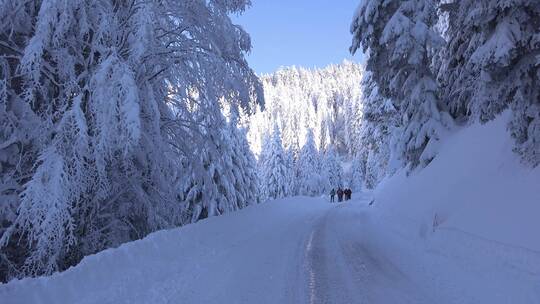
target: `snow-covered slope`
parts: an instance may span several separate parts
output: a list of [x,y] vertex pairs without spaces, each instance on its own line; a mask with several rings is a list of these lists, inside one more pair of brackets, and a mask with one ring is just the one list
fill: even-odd
[[534,232],[540,231],[540,168],[532,169],[523,166],[512,149],[512,140],[506,129],[508,118],[508,113],[485,125],[475,125],[461,130],[448,139],[441,148],[441,152],[428,167],[408,177],[401,173],[386,181],[377,189],[375,197],[381,214],[387,217],[390,222],[411,223],[422,235],[424,230],[432,230],[434,222],[438,230],[448,230],[465,232],[513,246],[526,248],[540,252],[540,238],[534,236]]
[[532,169],[522,166],[517,155],[512,152],[512,141],[506,130],[508,113],[485,125],[476,125],[460,130],[445,142],[438,157],[425,169],[407,177],[401,173],[387,180],[375,190],[372,219],[376,224],[373,233],[374,246],[390,255],[403,271],[414,275],[414,279],[420,282],[432,282],[431,286],[438,298],[448,303],[540,303],[540,210],[540,168]]

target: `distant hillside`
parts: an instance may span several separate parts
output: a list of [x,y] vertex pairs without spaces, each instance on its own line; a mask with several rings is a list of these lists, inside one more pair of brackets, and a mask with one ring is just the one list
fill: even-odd
[[357,132],[359,129],[362,94],[361,82],[364,69],[362,65],[349,61],[345,61],[338,65],[331,65],[322,69],[308,69],[300,67],[289,67],[281,69],[272,74],[262,76],[266,105],[264,111],[259,111],[249,119],[249,129],[248,138],[254,152],[258,155],[261,151],[263,137],[271,132],[275,122],[279,125],[282,132],[283,145],[286,150],[302,148],[309,129],[313,131],[317,147],[322,151],[332,144],[340,154],[350,154],[358,142]]

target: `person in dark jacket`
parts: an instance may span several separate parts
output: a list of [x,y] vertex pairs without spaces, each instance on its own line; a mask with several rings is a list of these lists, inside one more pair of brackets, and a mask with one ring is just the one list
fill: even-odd
[[350,200],[352,195],[352,190],[349,188],[348,188],[344,191],[345,193],[346,200]]
[[342,189],[341,188],[340,186],[337,191],[338,198],[338,202],[342,202],[343,201],[343,197],[344,193]]
[[330,200],[331,204],[333,202],[335,202],[335,195],[336,193],[334,189],[332,188],[330,192]]

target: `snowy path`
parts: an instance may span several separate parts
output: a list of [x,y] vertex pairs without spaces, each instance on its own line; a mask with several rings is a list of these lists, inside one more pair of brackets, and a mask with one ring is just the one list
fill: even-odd
[[373,217],[373,208],[368,206],[368,199],[357,199],[350,203],[330,204],[321,199],[305,198],[293,198],[255,206],[230,215],[214,218],[178,229],[156,233],[143,240],[135,242],[85,258],[77,267],[51,277],[15,281],[0,286],[0,304],[63,303],[154,303],[217,303],[351,304],[404,303],[540,303],[540,255],[515,248],[508,250],[496,244],[491,244],[440,231],[429,240],[417,240]]
[[345,203],[327,211],[316,223],[305,246],[304,265],[307,286],[306,298],[302,303],[316,304],[337,303],[429,303],[406,275],[380,252],[374,251],[365,240],[367,236],[362,230],[362,220],[357,213],[351,214]]

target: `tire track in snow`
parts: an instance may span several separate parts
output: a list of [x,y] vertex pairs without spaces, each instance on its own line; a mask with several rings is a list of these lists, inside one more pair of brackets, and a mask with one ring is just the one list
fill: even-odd
[[309,304],[316,304],[316,280],[315,273],[313,269],[312,261],[310,257],[313,253],[313,245],[314,231],[312,231],[309,238],[306,246],[305,251],[304,261],[306,261],[306,266],[308,277],[308,288]]
[[348,303],[346,304],[359,303],[357,297],[353,297],[354,293],[349,275],[334,234],[328,222],[328,212],[315,224],[304,247],[304,268],[305,280],[304,282],[306,291],[305,296],[305,303],[313,304]]
[[368,240],[370,236],[357,229],[363,227],[356,224],[363,219],[351,214],[342,206],[337,206],[326,212],[315,224],[304,244],[303,260],[304,276],[304,299],[301,303],[318,304],[354,304],[367,303],[372,304],[385,303],[433,303],[423,298],[421,289],[394,264],[386,258],[384,252],[380,252],[371,246]]

